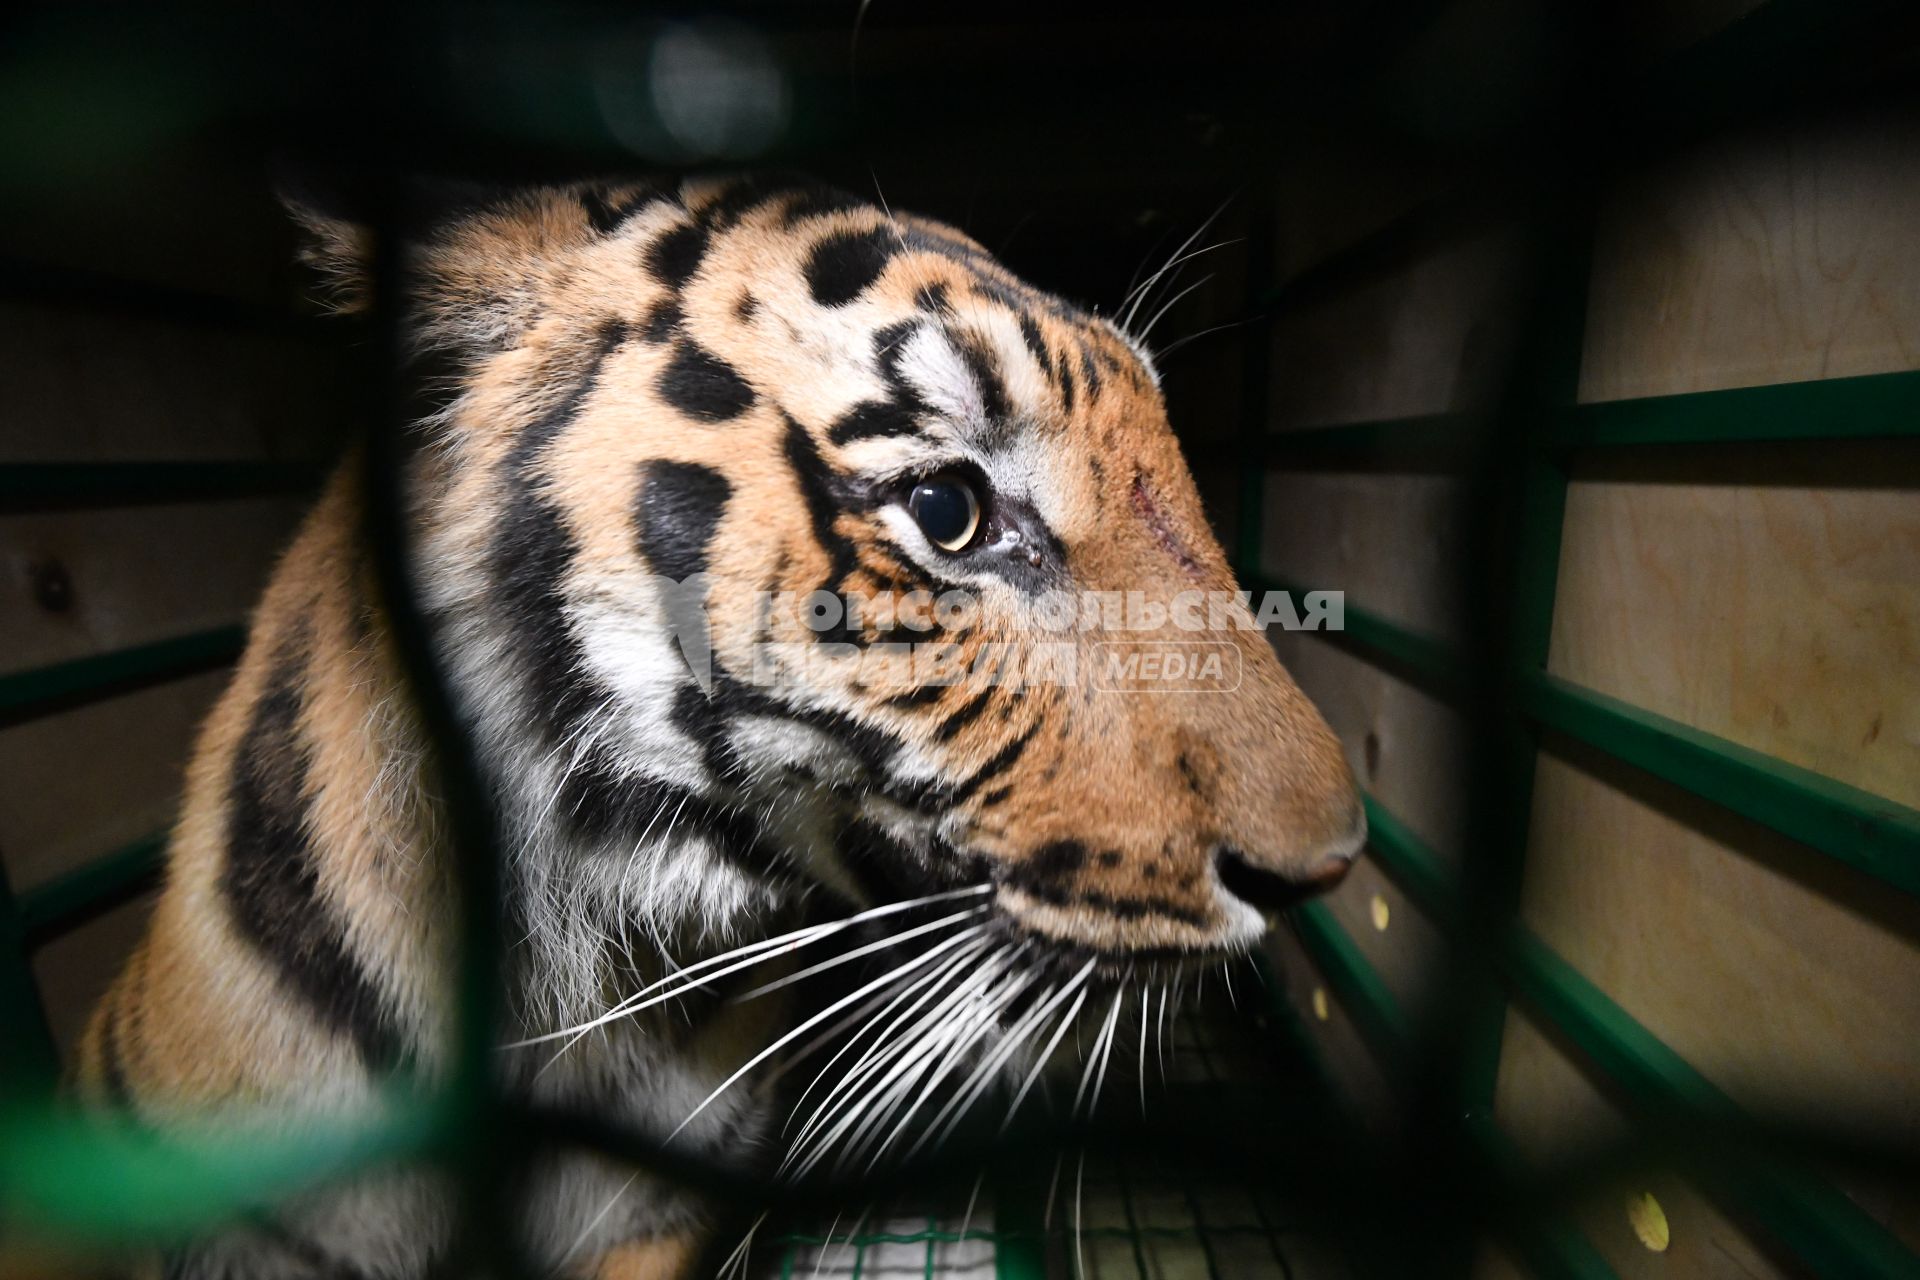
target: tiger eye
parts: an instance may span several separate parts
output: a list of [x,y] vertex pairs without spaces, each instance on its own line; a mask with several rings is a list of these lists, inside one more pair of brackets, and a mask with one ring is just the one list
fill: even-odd
[[980,528],[980,503],[971,484],[959,477],[936,476],[916,483],[905,504],[929,541],[946,551],[957,552],[965,549],[974,539]]

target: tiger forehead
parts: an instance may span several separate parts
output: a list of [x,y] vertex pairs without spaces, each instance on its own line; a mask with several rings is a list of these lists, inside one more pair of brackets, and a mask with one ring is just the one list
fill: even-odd
[[[777,384],[801,382],[808,370],[770,357],[769,346],[785,346],[822,365],[855,360],[886,372],[937,356],[915,348],[921,334],[937,334],[945,349],[936,358],[983,393],[976,407],[985,414],[1038,413],[1047,418],[1072,418],[1081,409],[1124,420],[1142,400],[1158,400],[1152,376],[1125,338],[1109,323],[1022,281],[964,233],[935,221],[882,209],[830,188],[691,183],[677,189],[592,187],[556,193],[556,201],[518,208],[508,219],[487,218],[469,243],[513,235],[516,216],[529,236],[550,236],[555,222],[574,221],[578,254],[525,286],[545,294],[546,311],[572,329],[583,314],[616,318],[657,343],[688,342],[701,349],[683,356],[690,365]],[[739,353],[730,362],[716,347]]]

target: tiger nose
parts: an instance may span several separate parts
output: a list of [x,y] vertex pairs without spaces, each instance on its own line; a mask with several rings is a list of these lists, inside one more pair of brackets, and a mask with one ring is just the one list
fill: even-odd
[[1365,844],[1367,824],[1364,808],[1356,801],[1345,833],[1303,867],[1279,870],[1264,860],[1256,860],[1235,847],[1223,846],[1216,851],[1215,861],[1221,884],[1233,895],[1259,907],[1284,909],[1337,887],[1344,880]]

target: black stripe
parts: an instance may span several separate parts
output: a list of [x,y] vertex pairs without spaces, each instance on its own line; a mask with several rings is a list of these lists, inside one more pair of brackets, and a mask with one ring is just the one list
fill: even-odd
[[753,406],[756,396],[752,387],[730,363],[690,340],[683,338],[674,345],[672,357],[658,377],[656,388],[661,398],[684,415],[706,423],[724,422],[740,416]]
[[852,572],[855,562],[855,551],[852,542],[837,530],[836,521],[842,510],[842,501],[847,495],[843,478],[825,462],[807,431],[789,417],[783,439],[783,453],[797,481],[815,539],[828,555],[830,564],[826,587],[831,589]]
[[809,254],[803,270],[813,301],[824,307],[840,307],[852,302],[878,279],[897,250],[898,242],[891,229],[882,227],[860,232],[838,231],[825,236],[815,244]]
[[682,310],[676,298],[669,297],[655,305],[649,312],[642,325],[641,338],[651,345],[662,345],[675,334],[683,320]]
[[656,572],[680,583],[707,570],[710,548],[732,492],[732,485],[718,472],[701,464],[653,459],[640,465],[640,487],[634,510],[639,551]]
[[1041,726],[1037,719],[1028,729],[1008,743],[969,778],[939,798],[950,806],[956,806],[964,802],[983,785],[1008,769],[1018,760]]
[[582,648],[565,620],[563,586],[578,550],[559,509],[543,495],[540,465],[544,452],[574,420],[596,383],[605,360],[626,338],[626,326],[614,321],[601,329],[583,375],[551,411],[525,430],[502,465],[500,516],[490,551],[490,567],[529,691],[528,711],[549,745],[562,740],[606,695],[587,673]]
[[346,942],[344,922],[320,890],[318,868],[308,829],[308,753],[301,737],[302,686],[306,675],[298,648],[289,644],[276,661],[237,754],[229,787],[228,843],[221,884],[238,932],[263,955],[331,1030],[351,1039],[369,1070],[388,1071],[401,1061],[402,1041],[382,998]]
[[992,685],[949,715],[939,726],[934,735],[936,742],[946,742],[951,740],[986,709],[995,691]]
[[115,1002],[103,1015],[100,1042],[102,1084],[108,1101],[116,1110],[133,1111],[135,1104],[134,1094],[126,1074],[120,1038],[120,993],[116,993]]
[[690,832],[706,839],[715,850],[750,874],[765,878],[792,873],[777,849],[762,837],[755,815],[725,803],[714,801],[676,783],[623,771],[604,748],[597,746],[568,773],[556,802],[559,810],[577,834],[594,839],[632,841],[651,831],[653,837],[664,837],[669,830]]
[[1049,350],[1035,320],[1029,312],[1022,311],[1018,318],[1022,336],[1030,352],[1046,377],[1051,380],[1054,376],[1053,364]]
[[707,227],[698,223],[687,223],[663,232],[649,247],[646,254],[647,267],[667,286],[676,290],[683,289],[697,272],[709,246],[710,233]]
[[843,446],[854,441],[868,438],[913,435],[919,431],[919,418],[914,406],[894,401],[865,400],[856,404],[830,426],[827,437],[835,446]]
[[1102,389],[1102,381],[1091,352],[1086,345],[1082,342],[1079,352],[1082,375],[1089,403],[1097,401]]
[[1010,416],[1010,399],[1001,375],[998,357],[981,339],[973,335],[952,335],[954,345],[975,381],[981,399],[985,417],[995,423],[1005,422]]

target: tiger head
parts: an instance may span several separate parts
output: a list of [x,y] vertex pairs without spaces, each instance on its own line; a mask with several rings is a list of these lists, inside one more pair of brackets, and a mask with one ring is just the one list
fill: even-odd
[[[528,189],[476,202],[426,225],[404,246],[405,332],[444,384],[438,407],[419,425],[417,578],[525,860],[539,864],[544,894],[597,894],[613,907],[718,926],[757,903],[823,887],[859,904],[894,902],[982,884],[995,926],[1059,952],[1117,959],[1244,949],[1266,928],[1260,906],[1336,883],[1363,841],[1363,810],[1338,741],[1231,599],[1236,585],[1174,438],[1149,354],[1112,323],[1026,285],[962,232],[815,186],[733,179],[662,187],[589,185]],[[338,274],[350,304],[365,302],[366,234],[314,217],[320,264]]]

